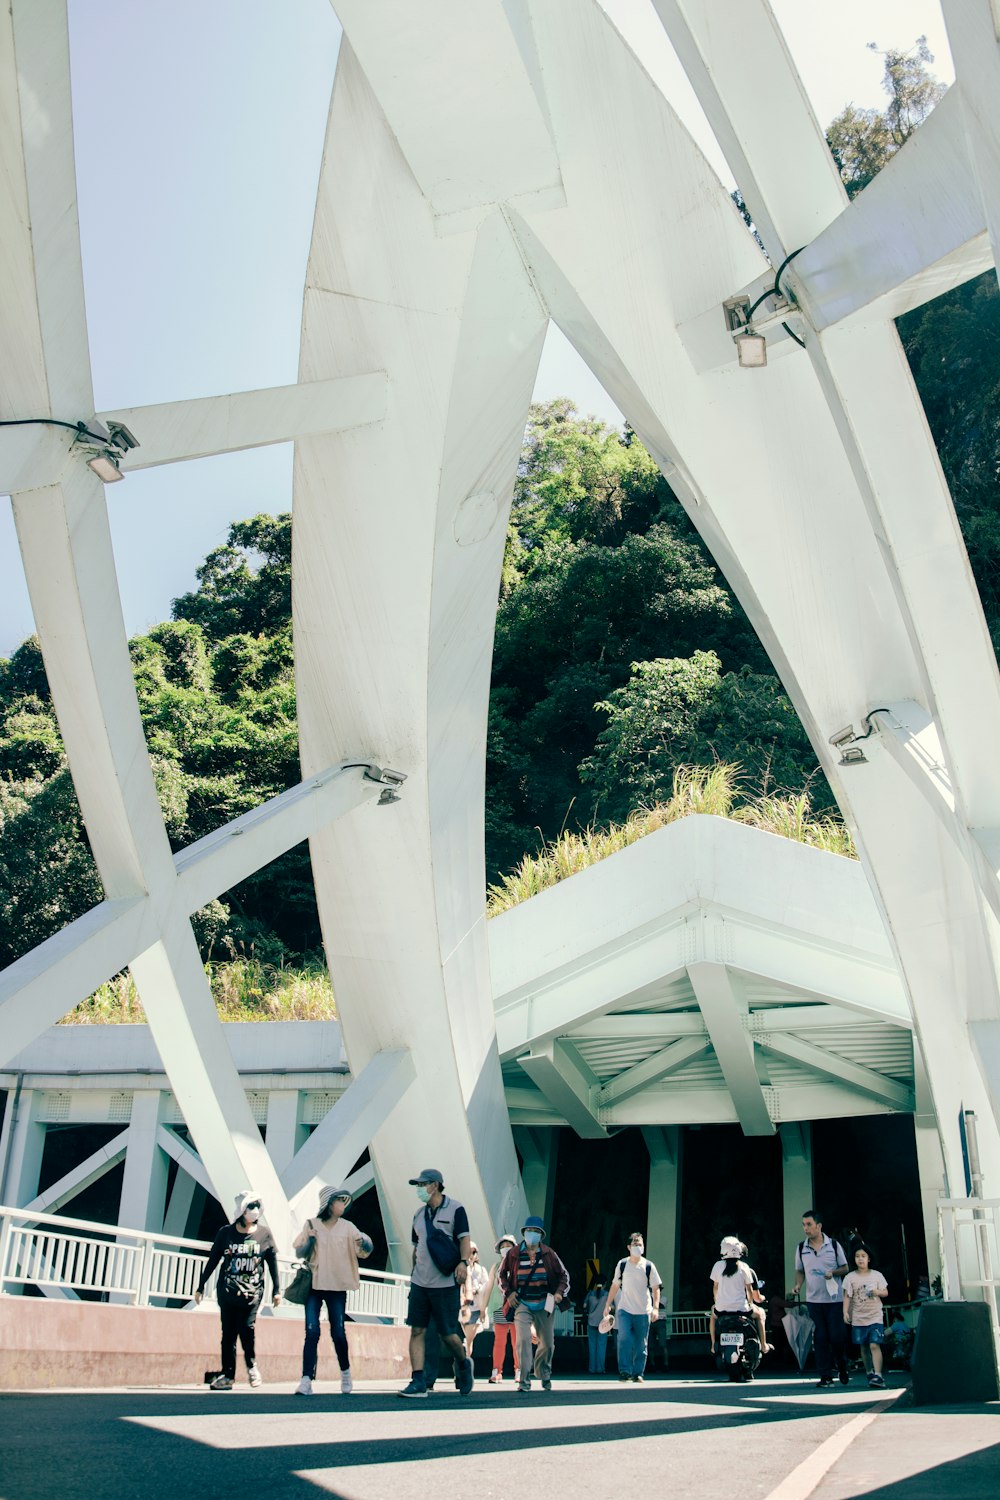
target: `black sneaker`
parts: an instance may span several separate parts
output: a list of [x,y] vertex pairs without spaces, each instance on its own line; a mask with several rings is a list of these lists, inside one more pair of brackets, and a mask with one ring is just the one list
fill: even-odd
[[474,1368],[472,1359],[467,1357],[461,1368],[458,1379],[458,1389],[461,1395],[465,1396],[472,1392],[474,1384]]
[[428,1394],[428,1389],[425,1383],[423,1376],[412,1378],[408,1385],[397,1393],[399,1397],[408,1398],[415,1398],[426,1399]]
[[848,1385],[850,1382],[850,1375],[846,1365],[841,1365],[839,1372],[839,1380],[842,1385]]
[[542,1387],[543,1391],[551,1391],[552,1387],[552,1382],[549,1378],[549,1380],[542,1380]]
[[832,1387],[834,1382],[832,1375],[824,1376],[817,1382],[817,1388],[823,1388]]

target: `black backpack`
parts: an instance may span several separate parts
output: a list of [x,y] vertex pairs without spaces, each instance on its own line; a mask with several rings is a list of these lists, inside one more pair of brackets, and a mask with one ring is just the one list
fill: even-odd
[[[619,1263],[615,1274],[615,1278],[621,1287],[623,1271],[627,1262],[627,1258],[623,1258]],[[650,1288],[652,1264],[647,1260],[646,1262],[645,1271],[647,1283],[647,1288]]]
[[434,1220],[434,1211],[427,1205],[424,1211],[426,1244],[428,1252],[434,1264],[442,1275],[451,1275],[462,1259],[459,1246],[455,1239],[437,1226]]

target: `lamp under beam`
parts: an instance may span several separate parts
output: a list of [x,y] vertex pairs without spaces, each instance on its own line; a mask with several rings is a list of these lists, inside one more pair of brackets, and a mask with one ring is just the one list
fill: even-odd
[[749,368],[759,368],[767,365],[767,347],[765,337],[752,331],[737,335],[734,339],[738,353],[738,360],[740,367]]

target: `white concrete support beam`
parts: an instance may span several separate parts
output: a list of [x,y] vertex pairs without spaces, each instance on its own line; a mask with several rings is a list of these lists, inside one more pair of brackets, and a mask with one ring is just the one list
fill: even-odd
[[[211,1197],[216,1197],[212,1181],[199,1155],[183,1139],[167,1126],[160,1125],[157,1134],[158,1145],[165,1154],[177,1162],[179,1171],[199,1185]],[[223,1208],[228,1211],[229,1204],[222,1204]]]
[[641,1130],[650,1156],[649,1187],[645,1244],[648,1257],[656,1264],[663,1284],[661,1306],[676,1310],[678,1305],[680,1220],[682,1173],[683,1130],[681,1126],[646,1126]]
[[[351,5],[340,14],[346,32],[338,63],[304,304],[301,378],[312,381],[380,367],[390,373],[386,424],[295,444],[293,603],[301,754],[305,777],[370,745],[409,773],[401,804],[391,810],[361,808],[311,840],[319,912],[351,1069],[357,1077],[377,1053],[408,1046],[417,1071],[414,1087],[377,1129],[371,1145],[391,1255],[407,1265],[414,1198],[406,1180],[426,1162],[439,1164],[484,1238],[521,1211],[521,1188],[503,1100],[486,942],[483,837],[485,738],[496,601],[517,458],[547,320],[495,195],[481,214],[483,184],[493,184],[496,162],[477,154],[484,139],[505,151],[526,125],[532,89],[499,8],[449,8],[445,47],[439,26],[400,20],[399,6]],[[429,112],[458,104],[454,91],[431,80],[478,75],[485,45],[492,64],[508,55],[518,106],[492,92],[470,106],[478,118],[504,119],[502,144],[490,124],[481,135],[460,107],[461,127],[430,141]],[[437,166],[469,150],[476,172],[437,175]],[[420,79],[406,109],[388,79]],[[471,207],[473,228],[434,222]],[[435,164],[410,153],[423,139]]]
[[163,1234],[182,1238],[187,1237],[197,1237],[196,1230],[205,1194],[195,1179],[179,1168],[175,1176],[163,1221]]
[[414,1082],[415,1072],[412,1055],[404,1049],[376,1054],[319,1124],[282,1173],[282,1183],[290,1202],[293,1214],[299,1222],[315,1210],[315,1200],[324,1184],[337,1185],[345,1180],[383,1122],[398,1106]]
[[[551,1229],[558,1160],[559,1128],[517,1126],[514,1130],[514,1142],[522,1160],[521,1172],[528,1213],[542,1217],[547,1228]],[[511,1223],[500,1227],[519,1236],[521,1225]]]
[[813,1197],[814,1191],[811,1124],[807,1121],[795,1122],[782,1121],[779,1130],[782,1158],[782,1196],[784,1264],[782,1270],[781,1288],[792,1287],[794,1280],[795,1252],[803,1237],[802,1217],[810,1207],[814,1207]]
[[380,797],[385,787],[373,778],[379,767],[355,764],[333,766],[273,798],[179,851],[173,858],[177,877],[175,908],[189,915],[341,816]]
[[382,421],[386,414],[388,381],[384,371],[339,378],[101,413],[97,419],[106,425],[109,420],[121,422],[133,432],[140,446],[126,454],[121,466],[125,472],[244,449],[267,446]]
[[997,113],[997,99],[1000,92],[1000,32],[995,0],[942,0],[942,11],[956,73],[955,91],[958,95],[964,122],[967,146],[992,247],[994,264],[1000,267],[1000,124]]
[[15,1207],[22,1207],[37,1195],[45,1140],[45,1126],[37,1119],[42,1103],[42,1091],[23,1087],[18,1095],[16,1088],[9,1094],[4,1129],[0,1200]]
[[119,1204],[118,1223],[120,1227],[144,1230],[162,1230],[166,1203],[168,1160],[160,1145],[159,1136],[161,1125],[162,1096],[159,1090],[135,1090],[133,1096],[124,1172]]
[[850,1061],[790,1034],[775,1031],[758,1037],[756,1042],[765,1050],[790,1059],[818,1072],[847,1082],[854,1088],[898,1110],[912,1112],[914,1105],[913,1092],[909,1087],[872,1069]]
[[704,963],[688,965],[688,974],[741,1125],[745,1135],[771,1135],[775,1129],[756,1070],[753,1043],[746,1028],[748,1008],[724,965]]
[[16,1055],[31,1041],[94,991],[100,983],[125,966],[153,937],[152,913],[146,899],[137,897],[101,903],[0,972],[0,1065]]
[[27,1210],[39,1213],[55,1213],[123,1160],[127,1150],[129,1133],[126,1129],[99,1148],[61,1178],[22,1206]]
[[300,1094],[298,1089],[273,1089],[269,1091],[266,1130],[266,1146],[275,1168],[280,1176],[286,1172],[299,1149],[305,1144],[307,1137],[306,1127],[300,1122]]
[[352,1198],[356,1199],[372,1188],[377,1186],[376,1175],[373,1167],[369,1161],[348,1176],[342,1184],[351,1194]]
[[[920,1195],[928,1275],[931,1281],[943,1274],[940,1234],[939,1200],[950,1195],[941,1143],[940,1127],[935,1113],[926,1071],[919,1048],[915,1048],[914,1062],[915,1082],[915,1105],[913,1119]],[[956,1187],[955,1192],[965,1191],[963,1184]]]
[[895,318],[990,268],[993,257],[968,148],[963,119],[962,88],[952,88],[908,142],[856,199],[795,258],[797,297],[816,331],[841,323]]
[[555,1039],[542,1044],[518,1059],[522,1068],[554,1110],[584,1139],[606,1138],[607,1131],[598,1118],[597,1107],[598,1081],[571,1044]]

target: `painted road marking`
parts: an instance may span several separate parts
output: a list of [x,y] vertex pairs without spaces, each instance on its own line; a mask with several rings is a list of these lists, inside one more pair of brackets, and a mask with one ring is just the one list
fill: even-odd
[[808,1500],[828,1472],[859,1435],[903,1393],[900,1389],[880,1401],[868,1411],[853,1418],[816,1448],[771,1491],[765,1500]]

